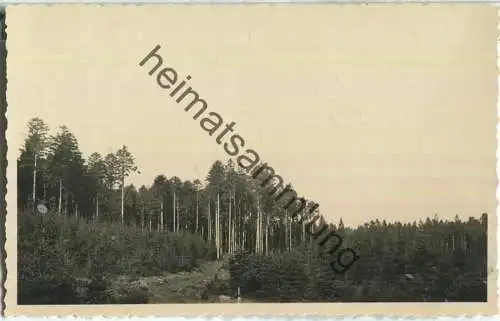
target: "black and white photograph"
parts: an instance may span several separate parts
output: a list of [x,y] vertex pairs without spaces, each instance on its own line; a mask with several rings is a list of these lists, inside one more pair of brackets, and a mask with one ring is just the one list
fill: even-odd
[[[173,310],[194,314],[244,311],[255,314],[263,302],[279,313],[313,313],[310,303],[322,304],[325,315],[343,312],[415,315],[484,314],[496,312],[496,158],[497,94],[496,9],[486,5],[373,6],[339,5],[145,5],[141,6],[55,5],[24,5],[6,8],[7,185],[6,300],[8,315],[48,314],[51,306],[57,315],[132,314],[169,316]],[[399,303],[386,307],[367,303]],[[354,308],[342,303],[364,304]]]

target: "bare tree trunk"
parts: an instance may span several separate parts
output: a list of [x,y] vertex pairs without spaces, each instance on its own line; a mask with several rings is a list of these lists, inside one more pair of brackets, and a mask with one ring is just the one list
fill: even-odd
[[173,232],[176,232],[176,194],[174,189],[173,196]]
[[150,214],[149,216],[149,230],[151,233],[152,229],[152,218]]
[[69,197],[68,193],[66,193],[65,206],[65,215],[68,215],[69,213],[68,209],[69,203]]
[[44,203],[46,201],[47,191],[46,183],[44,180],[43,187],[43,199]]
[[197,234],[199,230],[199,193],[197,189],[196,191],[196,225],[195,230]]
[[163,204],[163,198],[160,205],[161,208],[160,213],[161,217],[160,215],[160,230],[163,231],[164,229],[164,219],[163,215],[164,217]]
[[284,248],[285,250],[288,249],[288,213],[286,209],[285,208],[284,224],[285,232],[284,237],[285,235],[284,244]]
[[121,170],[121,219],[123,225],[124,223],[124,170],[123,165],[122,163]]
[[228,253],[232,253],[232,237],[231,232],[232,224],[231,219],[232,221],[232,215],[231,210],[232,204],[231,202],[232,198],[231,191],[229,191],[229,197],[228,220]]
[[211,201],[209,198],[208,207],[208,222],[207,226],[208,234],[208,241],[211,241],[212,239],[212,235],[211,212]]
[[269,252],[269,224],[270,220],[269,217],[269,213],[266,217],[266,221],[265,238],[265,253],[268,254]]
[[260,253],[260,201],[258,198],[257,205],[257,210],[256,229],[255,238],[256,240],[255,251],[256,253]]
[[255,225],[255,253],[258,253],[258,209],[257,211],[257,215]]
[[216,244],[217,256],[217,260],[221,259],[220,258],[221,251],[220,250],[220,224],[220,196],[218,191],[217,194],[217,198],[216,217]]
[[264,224],[264,212],[261,211],[260,216],[259,227],[259,237],[260,235],[259,244],[259,251],[262,255],[264,252],[264,242],[265,238]]
[[305,231],[306,233],[305,225],[305,221],[302,221],[301,225],[302,229],[302,235],[301,239],[303,243],[305,240],[306,235]]
[[217,254],[217,259],[219,255],[218,250],[218,214],[217,210],[218,204],[218,195],[217,193],[214,215],[214,234],[216,250]]
[[259,245],[260,238],[259,234],[260,216],[260,211],[258,208],[257,212],[256,229],[256,237],[255,235],[256,241],[256,253],[259,253],[260,251],[260,243]]
[[177,223],[177,232],[181,231],[180,230],[180,216],[179,205],[179,201],[177,201],[176,203],[176,207]]
[[142,206],[141,213],[141,227],[142,231],[144,231],[145,219],[144,206]]
[[75,203],[75,215],[78,219],[78,205],[79,204]]
[[62,180],[60,177],[59,182],[59,201],[58,208],[59,214],[62,214]]
[[262,228],[261,221],[261,214],[260,209],[259,207],[258,218],[258,253],[261,253],[262,244],[261,246],[262,237],[261,235],[262,231],[261,226]]
[[244,216],[242,214],[243,212],[242,207],[243,203],[240,201],[238,208],[238,220],[237,233],[238,243],[241,248],[244,248],[243,243],[243,230],[244,224],[243,220]]
[[237,216],[236,201],[236,192],[234,192],[233,199],[233,206],[235,214],[234,214],[232,234],[233,250],[236,249],[237,246],[236,241],[236,234],[237,222],[238,214]]
[[33,191],[32,195],[33,201],[33,209],[37,208],[36,207],[36,183],[37,165],[37,154],[35,151],[34,160],[33,178]]

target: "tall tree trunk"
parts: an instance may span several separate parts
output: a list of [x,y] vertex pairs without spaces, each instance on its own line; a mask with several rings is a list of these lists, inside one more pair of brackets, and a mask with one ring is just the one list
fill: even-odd
[[160,205],[161,208],[160,213],[160,230],[163,231],[164,229],[164,219],[163,215],[164,217],[163,204],[163,198]]
[[47,185],[45,181],[44,180],[43,187],[43,199],[44,203],[46,201],[47,193],[47,189],[46,185]]
[[229,197],[228,220],[228,253],[232,253],[232,237],[231,233],[232,223],[231,224],[232,216],[231,210],[232,204],[231,202],[232,198],[231,191],[229,191]]
[[173,232],[176,232],[176,194],[174,189],[173,194]]
[[234,217],[233,222],[232,237],[233,247],[233,251],[237,248],[236,239],[236,231],[238,219],[237,211],[236,206],[236,191],[234,191],[233,198]]
[[37,154],[35,151],[34,156],[34,161],[33,178],[33,191],[32,195],[33,203],[33,211],[36,207],[36,183],[37,165]]
[[259,243],[259,251],[260,253],[264,253],[264,234],[262,230],[263,230],[264,224],[264,211],[263,213],[261,209],[260,211],[259,220],[259,238],[260,236]]
[[211,220],[212,222],[211,215],[211,201],[209,198],[208,205],[208,220],[207,224],[208,236],[208,241],[211,241],[212,239],[212,225]]
[[142,231],[144,231],[145,219],[144,206],[142,206],[141,211],[141,227]]
[[220,258],[220,224],[220,196],[218,191],[217,193],[217,198],[216,217],[216,242],[217,260],[221,259]]
[[289,249],[288,244],[288,211],[285,209],[285,240],[285,245],[284,249],[287,250]]
[[196,191],[196,225],[195,230],[197,234],[199,230],[199,193],[197,189]]
[[306,220],[302,221],[302,241],[303,243],[306,239],[306,225],[305,221]]
[[62,214],[62,180],[60,177],[59,182],[59,193],[58,208],[59,214]]
[[257,214],[256,225],[255,240],[256,244],[255,245],[255,251],[256,253],[260,253],[260,237],[259,233],[260,221],[260,201],[258,198],[257,205]]
[[265,238],[265,253],[268,254],[269,252],[269,221],[270,223],[269,213],[266,217],[266,221]]
[[264,240],[265,242],[265,231],[264,227],[265,223],[265,216],[264,218],[265,212],[261,211],[260,220],[260,243],[260,253],[264,253],[265,247]]
[[213,224],[214,232],[214,241],[216,248],[217,256],[218,258],[218,240],[217,236],[218,231],[217,226],[218,222],[217,211],[217,203],[218,205],[217,196],[215,201],[214,218],[214,226]]
[[122,163],[121,168],[121,219],[123,225],[124,223],[124,168]]
[[237,233],[238,233],[240,241],[240,244],[243,250],[244,247],[243,244],[243,233],[245,229],[245,217],[244,204],[245,203],[241,202],[239,208],[238,215],[239,213],[239,224]]
[[98,220],[99,214],[99,193],[96,193],[96,220]]
[[68,209],[69,203],[69,195],[70,194],[66,193],[65,206],[65,212],[64,210],[66,217],[69,213]]
[[179,205],[179,201],[177,201],[176,206],[177,223],[177,232],[181,231],[180,230],[180,216]]
[[78,205],[79,204],[75,203],[75,215],[78,219]]

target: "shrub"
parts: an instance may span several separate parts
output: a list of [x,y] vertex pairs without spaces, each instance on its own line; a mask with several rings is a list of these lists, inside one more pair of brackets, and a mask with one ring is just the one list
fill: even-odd
[[229,262],[230,285],[233,292],[239,287],[244,298],[255,299],[259,301],[275,302],[320,301],[336,301],[338,295],[337,290],[343,289],[336,284],[335,276],[330,267],[329,261],[320,256],[316,248],[312,246],[305,246],[290,252],[270,254],[266,256],[239,252],[232,255]]
[[304,299],[309,279],[305,270],[306,256],[302,253],[299,252],[295,253],[280,253],[266,256],[253,254],[238,253],[231,257],[229,262],[230,284],[232,291],[234,292],[239,286],[242,296],[272,302],[281,302],[294,301]]
[[61,304],[79,304],[78,295],[73,286],[75,282],[73,269],[76,265],[76,257],[71,255],[65,250],[64,243],[58,236],[59,232],[58,227],[63,225],[62,219],[55,216],[35,216],[21,215],[19,222],[18,265],[18,298],[19,304],[48,304],[52,302],[57,302]]
[[[87,223],[76,218],[70,218],[51,213],[44,215],[33,215],[29,213],[20,213],[18,223],[18,304],[74,304],[90,302],[102,303],[124,299],[113,299],[105,294],[109,285],[108,280],[119,275],[133,275],[137,276],[156,275],[166,272],[188,271],[196,267],[199,262],[209,257],[214,250],[204,242],[201,236],[183,232],[175,233],[142,231],[136,228],[110,223]],[[143,302],[147,295],[138,288],[125,301]],[[85,278],[93,281],[83,296],[77,288],[78,279]]]

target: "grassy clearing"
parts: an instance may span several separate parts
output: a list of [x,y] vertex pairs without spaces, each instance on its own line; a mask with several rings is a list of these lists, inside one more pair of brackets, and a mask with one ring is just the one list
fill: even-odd
[[167,273],[161,276],[141,278],[141,282],[145,284],[151,294],[149,303],[193,303],[210,301],[211,296],[217,295],[214,291],[209,292],[210,287],[214,285],[214,280],[218,279],[228,285],[228,274],[224,278],[221,268],[221,263],[217,262],[208,262],[196,270],[189,272]]
[[222,262],[211,261],[205,263],[191,271],[175,272],[176,273],[166,272],[158,276],[135,277],[123,276],[117,277],[112,284],[112,288],[117,289],[137,289],[139,288],[148,293],[148,303],[189,303],[212,302],[219,302],[219,295],[233,296],[229,289],[229,274]]

